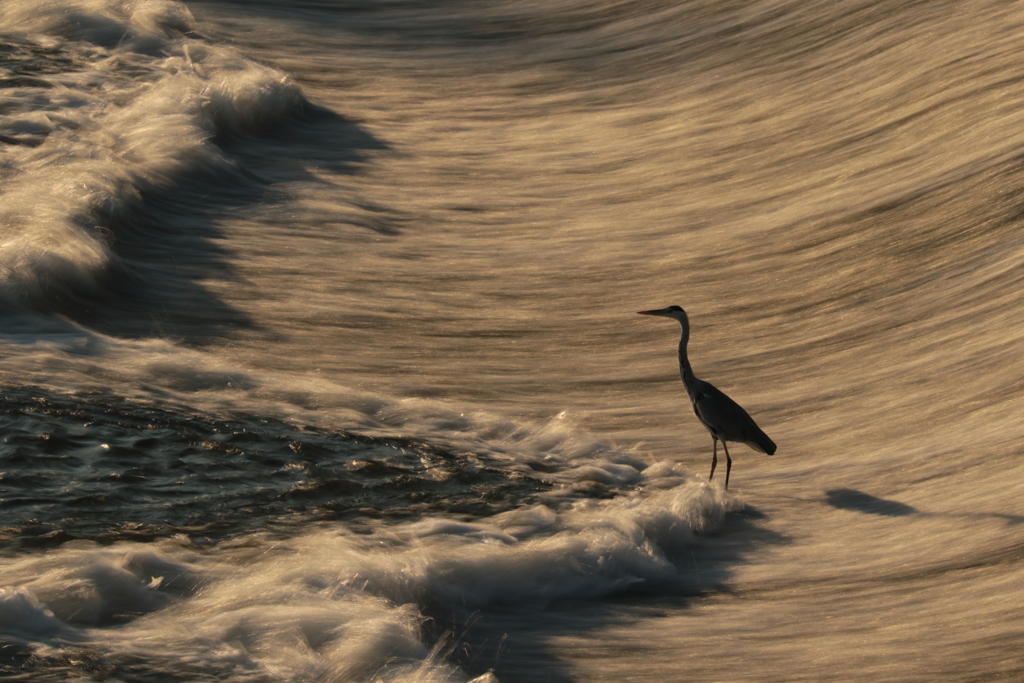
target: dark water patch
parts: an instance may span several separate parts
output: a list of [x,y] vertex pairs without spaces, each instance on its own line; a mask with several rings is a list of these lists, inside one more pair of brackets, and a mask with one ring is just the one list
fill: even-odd
[[14,77],[0,78],[0,88],[13,88],[17,87],[38,88],[42,88],[46,89],[55,87],[51,82],[42,79],[25,76],[16,76]]
[[77,396],[55,394],[35,387],[5,387],[0,417],[0,544],[7,547],[48,546],[74,539],[144,541],[181,534],[213,540],[256,529],[286,529],[314,521],[376,519],[395,520],[442,512],[474,516],[489,515],[521,505],[551,485],[525,474],[503,469],[483,456],[468,452],[456,452],[414,440],[377,438],[246,414],[223,419],[178,408],[155,407],[101,394]]
[[31,680],[27,677],[33,658],[34,648],[29,644],[8,636],[9,639],[0,639],[0,677],[8,681]]
[[59,649],[36,652],[30,645],[13,642],[7,645],[11,654],[7,660],[3,659],[5,642],[0,641],[0,674],[5,681],[42,683],[74,680],[103,681],[117,681],[123,683],[190,683],[223,681],[231,678],[259,683],[271,683],[279,678],[257,671],[253,665],[243,666],[245,673],[237,679],[239,666],[235,663],[220,664],[208,661],[200,663],[180,660],[172,657],[148,658],[127,652],[114,653],[83,645],[65,645]]
[[[33,95],[33,91],[55,89],[57,84],[44,77],[81,70],[74,56],[58,47],[46,47],[25,41],[8,39],[0,39],[0,116],[14,115],[38,108],[54,109],[57,105],[42,105],[39,98]],[[21,118],[9,126],[7,121],[0,136],[0,145],[7,145],[34,148],[44,143],[55,128],[51,123],[45,123],[29,118]]]
[[13,40],[8,38],[0,42],[0,69],[11,79],[17,79],[20,75],[32,79],[39,74],[54,74],[81,70],[78,60],[69,52],[57,45],[42,45],[26,41]]

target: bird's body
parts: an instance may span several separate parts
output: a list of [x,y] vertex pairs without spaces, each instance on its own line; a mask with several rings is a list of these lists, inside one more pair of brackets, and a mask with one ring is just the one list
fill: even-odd
[[725,484],[727,489],[731,467],[731,459],[726,445],[727,441],[744,443],[756,451],[770,455],[775,453],[776,445],[757,425],[747,412],[724,393],[708,382],[699,379],[694,375],[687,356],[687,348],[690,331],[688,317],[680,306],[671,306],[667,308],[638,312],[644,315],[652,315],[676,319],[682,325],[682,335],[679,345],[679,362],[681,378],[697,417],[713,437],[713,455],[710,479],[712,479],[717,463],[717,442],[721,441],[727,457],[727,470]]

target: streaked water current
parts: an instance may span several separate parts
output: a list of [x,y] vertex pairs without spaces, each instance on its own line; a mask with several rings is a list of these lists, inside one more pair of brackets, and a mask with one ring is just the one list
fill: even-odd
[[[1024,62],[1024,8],[1012,2],[485,0],[2,0],[0,25],[0,673],[12,681],[230,681],[991,681],[1024,679],[1024,379]],[[693,416],[675,368],[678,324],[634,313],[673,304],[689,311],[693,370],[738,400],[779,446],[770,459],[736,443],[730,489],[707,480],[712,440]]]

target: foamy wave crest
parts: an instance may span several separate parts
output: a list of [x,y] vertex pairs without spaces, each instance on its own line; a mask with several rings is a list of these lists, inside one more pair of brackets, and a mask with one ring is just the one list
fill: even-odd
[[74,41],[83,41],[108,48],[127,47],[135,51],[163,49],[167,40],[194,29],[194,19],[186,6],[172,0],[62,0],[55,2],[44,0],[6,0],[0,10],[0,25],[9,31],[58,37]]
[[676,464],[660,463],[644,471],[645,489],[607,501],[584,500],[559,513],[544,505],[526,507],[475,522],[431,519],[383,530],[369,538],[349,533],[319,532],[292,541],[301,554],[318,554],[329,548],[341,584],[360,586],[397,603],[440,604],[482,608],[497,604],[546,603],[556,599],[600,597],[639,587],[661,589],[678,575],[671,554],[692,543],[696,534],[714,531],[728,512],[743,506],[738,498],[682,472]]
[[143,200],[194,180],[239,176],[232,162],[212,141],[215,137],[257,132],[301,111],[306,104],[297,86],[278,70],[248,60],[227,48],[206,44],[185,35],[192,29],[192,17],[184,6],[174,2],[96,0],[88,2],[10,2],[0,7],[0,28],[20,34],[25,45],[47,44],[46,54],[72,54],[77,67],[51,74],[62,62],[47,65],[45,87],[11,88],[12,106],[0,130],[23,131],[30,122],[36,138],[3,150],[13,171],[6,180],[0,213],[0,301],[8,306],[48,310],[100,295],[113,274],[131,272],[117,252],[117,236],[146,224]]
[[29,591],[23,588],[15,589],[5,588],[0,590],[0,633],[30,637],[48,636],[58,633],[64,629],[63,623]]
[[[500,604],[542,603],[561,598],[595,598],[639,587],[664,588],[679,574],[670,554],[691,543],[696,533],[713,531],[727,511],[740,506],[738,499],[665,463],[645,469],[642,489],[612,500],[580,502],[559,512],[539,504],[473,522],[438,517],[357,534],[345,527],[323,528],[286,540],[252,536],[201,551],[184,538],[165,541],[159,549],[129,542],[106,548],[80,543],[30,558],[0,560],[7,589],[0,596],[0,630],[38,644],[42,655],[60,653],[59,629],[75,629],[64,640],[98,650],[106,661],[145,659],[150,667],[172,670],[188,665],[193,675],[259,674],[272,680],[461,681],[467,677],[444,659],[450,642],[429,643],[421,624],[434,607],[478,609]],[[477,682],[495,680],[487,674]]]

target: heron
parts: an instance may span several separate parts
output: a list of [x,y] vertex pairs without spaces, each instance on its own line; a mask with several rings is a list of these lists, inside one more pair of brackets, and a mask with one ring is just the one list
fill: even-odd
[[641,311],[637,314],[665,317],[677,320],[682,325],[682,335],[679,343],[678,354],[681,378],[697,418],[711,434],[713,441],[713,453],[709,481],[713,479],[717,463],[717,445],[720,440],[726,453],[727,467],[725,484],[727,490],[731,468],[731,460],[726,443],[728,441],[744,443],[754,450],[771,456],[776,452],[776,445],[757,425],[748,413],[731,398],[708,382],[698,379],[694,374],[687,356],[687,348],[690,332],[689,321],[685,310],[676,304],[663,309]]

